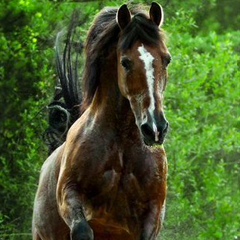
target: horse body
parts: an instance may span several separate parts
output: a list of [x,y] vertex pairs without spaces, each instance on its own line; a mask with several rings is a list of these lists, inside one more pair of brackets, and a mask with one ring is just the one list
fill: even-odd
[[[79,186],[78,193],[82,198],[81,204],[85,210],[86,218],[93,230],[95,239],[139,239],[144,225],[144,221],[149,221],[149,228],[152,226],[159,228],[161,224],[161,219],[157,216],[164,213],[164,203],[166,195],[166,174],[167,170],[165,154],[163,148],[149,148],[144,146],[141,142],[140,136],[133,117],[128,115],[124,112],[123,117],[132,124],[122,128],[109,130],[109,126],[99,126],[99,122],[103,122],[108,123],[107,119],[99,120],[105,115],[95,116],[94,124],[90,121],[87,125],[83,119],[89,119],[90,110],[88,111],[71,127],[68,137],[67,143],[55,151],[43,166],[40,184],[44,188],[51,188],[43,194],[40,188],[38,194],[42,197],[34,204],[40,204],[34,214],[38,218],[38,222],[44,222],[44,226],[37,226],[41,237],[40,239],[69,239],[69,229],[60,216],[58,212],[56,195],[57,179],[66,177],[59,175],[60,168],[71,168],[71,173],[69,177],[68,182],[60,183],[59,188],[65,188],[73,183]],[[67,146],[68,142],[79,142],[78,148],[76,145]],[[152,212],[149,220],[145,218],[150,209]],[[130,140],[128,141],[121,139],[123,137]],[[131,142],[134,136],[134,144]],[[100,145],[96,149],[96,143]],[[77,162],[71,160],[77,158]],[[133,124],[135,129],[131,130]],[[64,159],[68,159],[64,164]],[[155,208],[151,209],[153,204]]]
[[[160,80],[165,73],[162,69],[163,65],[161,58],[167,51],[164,44],[159,47],[157,52],[155,47],[149,46],[138,40],[123,52],[116,41],[113,51],[107,53],[101,63],[101,71],[97,72],[99,80],[92,96],[90,103],[86,108],[82,116],[73,124],[68,133],[66,142],[56,150],[43,165],[34,207],[33,228],[34,239],[68,240],[88,239],[105,240],[109,239],[144,240],[156,239],[160,229],[164,215],[167,183],[167,160],[163,147],[151,147],[147,146],[154,142],[162,144],[166,132],[167,124],[162,111],[162,98],[163,84]],[[119,26],[123,29],[126,20],[131,21],[130,13],[124,4],[118,16]],[[154,4],[155,11],[149,16],[160,25],[159,20],[156,16],[161,9]],[[89,45],[94,44],[96,36],[90,34]],[[127,69],[132,64],[138,70],[134,75],[134,69]],[[145,79],[140,85],[135,84],[140,79]],[[153,82],[148,93],[144,91]],[[129,59],[134,60],[137,55],[137,61],[129,63]],[[152,72],[153,58],[155,68]],[[147,83],[145,78],[150,78]],[[128,81],[131,76],[132,82]],[[153,81],[159,79],[158,83]]]

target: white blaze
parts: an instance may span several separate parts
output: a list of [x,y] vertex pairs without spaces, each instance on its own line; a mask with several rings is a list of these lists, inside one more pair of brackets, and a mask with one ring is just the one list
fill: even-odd
[[152,114],[153,114],[154,108],[154,95],[153,97],[154,89],[154,72],[153,63],[154,57],[145,49],[144,45],[143,45],[139,47],[138,50],[140,54],[140,59],[143,61],[145,70],[146,71],[146,75],[147,83],[149,91],[150,99],[150,105],[149,109],[151,113]]
[[[138,46],[138,50],[140,54],[140,59],[143,61],[145,70],[146,72],[146,78],[149,91],[150,102],[149,111],[152,117],[153,120],[154,118],[154,110],[155,106],[154,95],[154,73],[153,62],[154,58],[151,53],[147,51],[143,44],[139,47]],[[157,128],[155,122],[153,122],[153,130],[155,133],[155,141],[158,141],[158,134]]]

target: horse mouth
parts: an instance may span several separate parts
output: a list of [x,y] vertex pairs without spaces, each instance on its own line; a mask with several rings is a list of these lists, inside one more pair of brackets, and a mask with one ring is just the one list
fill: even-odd
[[160,133],[160,132],[156,130],[154,132],[148,125],[144,125],[142,126],[141,127],[141,134],[143,138],[144,143],[148,146],[158,145],[162,145],[164,142],[165,137],[167,133],[167,131]]
[[164,142],[164,137],[160,138],[158,141],[154,141],[156,140],[145,136],[144,135],[143,140],[145,144],[145,145],[149,146],[158,145],[162,145]]

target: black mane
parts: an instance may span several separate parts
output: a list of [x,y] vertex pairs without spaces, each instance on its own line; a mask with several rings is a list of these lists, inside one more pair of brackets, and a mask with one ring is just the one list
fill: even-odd
[[159,44],[160,36],[160,32],[158,26],[149,19],[147,19],[145,15],[141,13],[137,13],[139,14],[134,15],[130,24],[126,27],[121,35],[121,39],[120,37],[121,42],[119,44],[122,51],[125,51],[131,48],[136,41],[140,41],[144,44],[151,45],[157,45]]
[[101,58],[106,57],[109,50],[113,48],[113,46],[117,43],[120,30],[117,24],[115,19],[116,17],[117,9],[105,8],[107,9],[102,10],[95,20],[88,34],[86,44],[85,51],[86,57],[85,64],[85,69],[83,77],[83,90],[84,94],[83,103],[82,108],[83,106],[83,111],[90,105],[94,96],[96,90],[99,84],[99,79],[101,68],[100,63],[101,65]]
[[116,51],[117,45],[119,41],[120,49],[124,51],[132,47],[133,44],[138,40],[146,44],[150,45],[154,45],[159,44],[159,40],[162,39],[163,35],[156,24],[154,24],[144,12],[138,8],[132,9],[130,10],[133,17],[131,22],[124,30],[120,35],[120,29],[116,21],[117,9],[113,8],[107,8],[100,12],[100,13],[95,20],[88,34],[85,51],[86,55],[86,61],[85,70],[83,78],[83,89],[84,93],[83,106],[83,111],[90,105],[94,96],[96,90],[99,84],[100,79],[99,79],[101,71],[101,64],[111,51]]
[[76,34],[76,30],[77,26],[81,25],[80,12],[78,11],[74,11],[69,25],[66,31],[60,31],[57,35],[55,46],[56,58],[56,64],[58,81],[53,101],[48,105],[49,115],[48,123],[49,125],[44,134],[44,139],[47,144],[49,148],[49,153],[51,153],[65,141],[67,133],[72,124],[81,116],[80,105],[82,101],[82,94],[80,86],[78,73],[80,65],[79,64],[79,58],[82,51],[83,46],[81,42],[75,43]]

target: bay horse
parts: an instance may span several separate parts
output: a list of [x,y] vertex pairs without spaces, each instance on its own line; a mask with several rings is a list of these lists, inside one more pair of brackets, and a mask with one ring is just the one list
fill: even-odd
[[70,128],[67,134],[66,141],[51,154],[43,165],[34,204],[32,228],[34,240],[139,240],[150,240],[157,239],[164,217],[167,188],[167,160],[165,152],[162,146],[168,129],[168,123],[163,112],[163,95],[167,81],[167,67],[171,58],[164,41],[164,34],[160,28],[163,22],[163,11],[161,6],[154,2],[151,6],[148,14],[144,11],[137,8],[130,9],[124,4],[118,9],[107,8],[102,10],[96,18],[88,34],[85,48],[86,58],[85,70],[83,78],[84,90],[81,115]]

